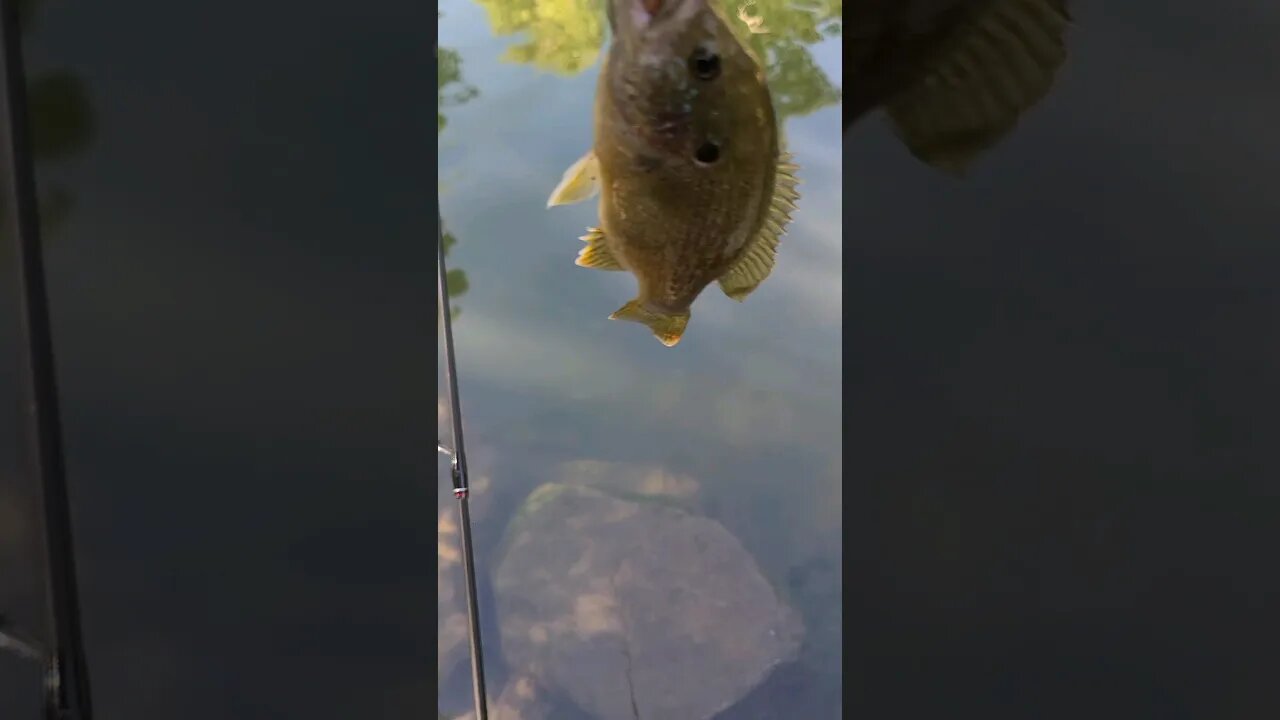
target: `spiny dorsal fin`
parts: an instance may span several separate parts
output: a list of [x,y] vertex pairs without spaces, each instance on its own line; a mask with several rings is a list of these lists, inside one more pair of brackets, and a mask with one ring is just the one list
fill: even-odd
[[549,197],[547,207],[577,203],[589,199],[598,193],[600,184],[598,162],[593,151],[589,151],[566,170],[561,180]]
[[600,270],[617,271],[624,270],[607,246],[604,232],[598,228],[588,228],[588,233],[580,237],[587,245],[579,253],[575,261],[576,265]]
[[952,35],[952,45],[940,58],[938,64],[915,85],[886,103],[886,110],[902,140],[917,159],[959,176],[973,159],[1007,135],[1025,112],[1047,95],[1066,56],[1064,36],[1070,21],[1061,0],[998,0],[979,15],[964,22]]
[[775,178],[775,187],[768,213],[757,235],[749,242],[746,250],[733,266],[718,280],[719,286],[728,297],[741,302],[766,279],[773,269],[777,248],[795,209],[799,194],[796,187],[799,183],[796,173],[799,167],[792,162],[790,153],[782,152],[780,156]]

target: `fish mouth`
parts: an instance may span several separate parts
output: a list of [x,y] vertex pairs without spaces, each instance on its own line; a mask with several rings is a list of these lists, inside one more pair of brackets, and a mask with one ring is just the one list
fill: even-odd
[[628,22],[624,23],[637,30],[644,30],[656,23],[671,19],[677,22],[689,19],[706,5],[706,0],[613,0],[609,4],[610,16],[614,14],[615,10],[625,12]]

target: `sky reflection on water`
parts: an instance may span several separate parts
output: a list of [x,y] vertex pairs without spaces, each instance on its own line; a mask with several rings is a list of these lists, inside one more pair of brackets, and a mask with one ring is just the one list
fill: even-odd
[[[836,20],[797,26],[772,49],[771,89],[796,110],[785,122],[785,136],[801,167],[802,199],[772,275],[743,305],[708,290],[696,302],[689,333],[678,348],[666,349],[635,327],[606,318],[635,285],[629,274],[592,272],[573,265],[583,228],[595,222],[595,203],[546,210],[546,197],[564,172],[591,144],[591,112],[598,66],[593,44],[601,38],[586,3],[529,4],[447,2],[441,4],[440,47],[459,53],[461,77],[444,94],[471,86],[475,95],[442,110],[447,122],[439,138],[441,207],[446,226],[458,239],[447,257],[451,269],[465,271],[468,285],[454,329],[469,451],[488,454],[493,503],[475,519],[479,562],[492,569],[495,543],[515,505],[564,462],[587,459],[690,475],[700,483],[704,509],[738,535],[778,586],[817,561],[838,579],[803,599],[813,637],[804,659],[822,658],[823,667],[803,666],[801,680],[782,678],[772,697],[750,697],[723,717],[745,717],[766,708],[831,712],[839,703],[839,636],[841,219],[840,113],[841,49]],[[496,618],[488,612],[484,629],[494,695],[502,689]],[[447,710],[467,707],[466,682],[462,677],[442,700]],[[534,32],[495,37],[495,30],[519,25],[512,17],[529,19]],[[579,51],[552,41],[559,36],[583,43]]]

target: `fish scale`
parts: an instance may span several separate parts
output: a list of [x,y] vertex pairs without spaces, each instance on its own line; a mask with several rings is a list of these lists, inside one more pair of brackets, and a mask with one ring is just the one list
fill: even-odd
[[722,253],[707,252],[725,244],[718,237],[726,223],[723,218],[732,217],[733,197],[721,192],[723,185],[707,177],[693,189],[691,195],[709,198],[705,211],[692,213],[681,236],[665,244],[672,256],[669,261],[669,267],[673,268],[668,281],[666,291],[660,299],[667,302],[676,302],[687,287],[708,275],[713,278],[723,259]]

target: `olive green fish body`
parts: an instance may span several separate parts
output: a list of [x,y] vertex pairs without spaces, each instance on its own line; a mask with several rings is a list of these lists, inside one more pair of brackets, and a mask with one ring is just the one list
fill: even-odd
[[[726,92],[724,86],[691,89],[691,94],[703,93],[702,103],[719,109],[713,117],[700,117],[659,101],[647,108],[628,104],[626,92],[634,80],[623,72],[609,72],[620,65],[611,56],[602,75],[597,113],[595,153],[599,163],[601,186],[600,221],[613,253],[637,278],[640,288],[638,299],[653,308],[684,313],[704,288],[725,273],[741,254],[763,221],[770,199],[778,157],[777,136],[768,91],[754,67],[741,67],[742,85]],[[711,143],[718,155],[713,163],[702,163],[696,158],[700,147]]]
[[[664,344],[675,345],[683,332],[693,300],[716,279],[730,296],[742,300],[771,271],[773,254],[794,205],[794,168],[782,158],[770,95],[761,66],[743,46],[708,0],[613,0],[615,38],[605,58],[597,88],[593,152],[568,172],[549,204],[585,199],[596,186],[600,193],[600,228],[582,238],[588,242],[577,263],[598,269],[631,271],[640,286],[636,297],[611,317],[646,323]],[[753,249],[764,262],[747,262],[752,257]],[[645,8],[658,4],[655,16]]]

